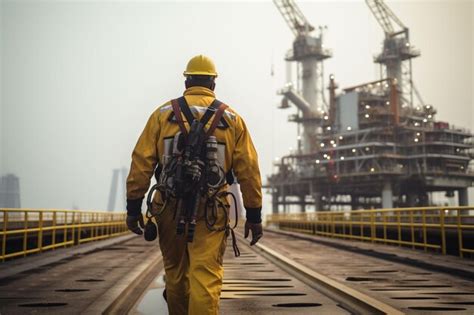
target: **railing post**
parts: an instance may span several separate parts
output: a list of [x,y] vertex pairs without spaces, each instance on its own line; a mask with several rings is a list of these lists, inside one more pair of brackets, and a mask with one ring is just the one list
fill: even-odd
[[411,237],[412,249],[415,249],[415,233],[414,224],[413,209],[411,209],[409,210],[410,216],[410,221],[411,233]]
[[386,212],[382,212],[383,229],[384,244],[386,244],[387,236],[386,214]]
[[334,214],[336,213],[330,213],[331,223],[331,237],[335,237],[335,229]]
[[370,219],[371,223],[370,227],[371,231],[371,242],[373,243],[375,240],[375,220],[374,213],[372,210],[370,213]]
[[461,210],[457,209],[456,208],[457,214],[457,225],[458,237],[459,255],[462,259],[463,257],[463,250],[462,229]]
[[401,246],[402,235],[400,234],[402,233],[401,230],[401,218],[400,211],[397,211],[397,221],[398,237],[398,241],[399,241],[398,245]]
[[426,209],[423,209],[422,212],[422,221],[423,237],[424,251],[426,252],[428,248],[427,247],[427,236],[426,219]]
[[76,216],[77,212],[72,212],[72,237],[73,245],[78,245],[78,239],[76,234],[77,234],[76,230],[77,230],[76,226],[78,219],[77,221]]
[[25,211],[24,214],[24,226],[23,243],[23,256],[26,256],[27,247],[28,229],[28,211]]
[[40,210],[39,213],[39,223],[38,240],[38,247],[40,252],[42,252],[43,242],[43,211]]
[[67,240],[68,242],[67,231],[68,231],[67,226],[68,225],[67,218],[67,213],[68,212],[64,211],[64,223],[63,221],[64,226],[63,235],[63,239],[64,247],[68,246],[66,244]]
[[80,244],[81,239],[82,225],[82,212],[78,212],[78,216],[79,218],[78,222],[77,235],[77,244]]
[[6,240],[7,236],[6,231],[7,233],[8,219],[8,213],[5,209],[3,212],[3,228],[2,247],[2,261],[5,261],[6,249]]
[[52,247],[53,251],[56,247],[55,245],[56,243],[56,233],[57,217],[57,213],[55,210],[53,213],[53,224],[52,245],[53,245]]
[[444,209],[440,209],[440,226],[441,240],[442,254],[445,255],[446,255],[446,244],[445,225],[445,216]]
[[351,236],[350,239],[352,239],[353,233],[353,213],[351,212],[349,216],[349,235]]

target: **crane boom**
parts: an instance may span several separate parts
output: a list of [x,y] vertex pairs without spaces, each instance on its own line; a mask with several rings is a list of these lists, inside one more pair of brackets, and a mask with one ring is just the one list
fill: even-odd
[[289,27],[295,36],[307,34],[315,29],[309,22],[303,14],[299,8],[293,0],[272,0],[280,12]]
[[[407,30],[407,28],[401,21],[387,5],[381,0],[365,0],[366,3],[387,36],[391,37]],[[398,25],[402,29],[398,31],[395,31],[394,26],[392,22]]]

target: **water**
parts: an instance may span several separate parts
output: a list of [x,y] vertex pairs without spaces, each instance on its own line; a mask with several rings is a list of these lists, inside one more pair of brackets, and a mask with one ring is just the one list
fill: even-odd
[[158,314],[163,315],[168,315],[168,311],[166,302],[163,297],[163,292],[165,288],[164,275],[164,271],[155,278],[148,288],[134,307],[130,313],[134,315],[154,315]]

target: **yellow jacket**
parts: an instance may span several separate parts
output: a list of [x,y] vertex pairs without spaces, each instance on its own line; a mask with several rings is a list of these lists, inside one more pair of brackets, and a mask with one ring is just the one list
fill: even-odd
[[[232,169],[239,183],[243,198],[244,205],[247,211],[247,220],[254,222],[260,222],[260,213],[262,204],[261,181],[257,154],[246,126],[242,118],[233,110],[229,108],[224,113],[223,117],[229,126],[225,128],[217,128],[214,132],[218,142],[224,168],[226,172]],[[167,102],[154,111],[150,117],[133,151],[130,171],[127,181],[127,198],[128,204],[137,204],[141,207],[141,202],[149,187],[157,163],[161,164],[165,146],[165,142],[179,132],[179,127],[177,123],[169,120],[173,112],[171,102]],[[215,95],[213,91],[204,87],[195,86],[185,90],[184,95],[188,104],[194,115],[198,119],[203,115],[206,109],[215,99]],[[183,114],[183,120],[189,131],[189,126]],[[159,198],[159,194],[155,194],[155,198]],[[207,127],[211,124],[211,119]]]

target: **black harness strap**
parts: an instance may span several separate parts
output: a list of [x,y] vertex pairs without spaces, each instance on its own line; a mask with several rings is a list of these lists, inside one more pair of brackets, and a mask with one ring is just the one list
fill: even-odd
[[181,113],[180,107],[178,102],[176,99],[172,99],[171,102],[174,115],[181,131],[184,135],[187,135],[187,130],[185,126],[182,118]]
[[185,97],[184,96],[177,99],[179,106],[187,121],[189,125],[191,125],[195,119],[195,118],[190,109],[189,106],[186,101]]
[[222,103],[220,103],[218,109],[210,126],[206,133],[206,136],[208,136],[212,135],[222,117],[224,113],[224,112],[228,107],[228,106]]
[[[215,99],[208,107],[206,111],[200,120],[200,121],[204,126],[207,124],[214,114],[216,115],[207,133],[208,135],[212,134],[212,133],[217,126],[219,121],[223,122],[224,127],[228,126],[226,121],[222,117],[225,110],[228,106],[224,104],[220,101]],[[185,97],[181,97],[176,100],[179,105],[180,112],[182,112],[187,120],[189,125],[196,119],[193,114],[189,106],[186,101]],[[175,112],[175,116],[177,115]]]
[[205,113],[202,117],[200,121],[203,125],[206,125],[214,114],[222,102],[216,99],[214,99],[214,101],[208,107]]

